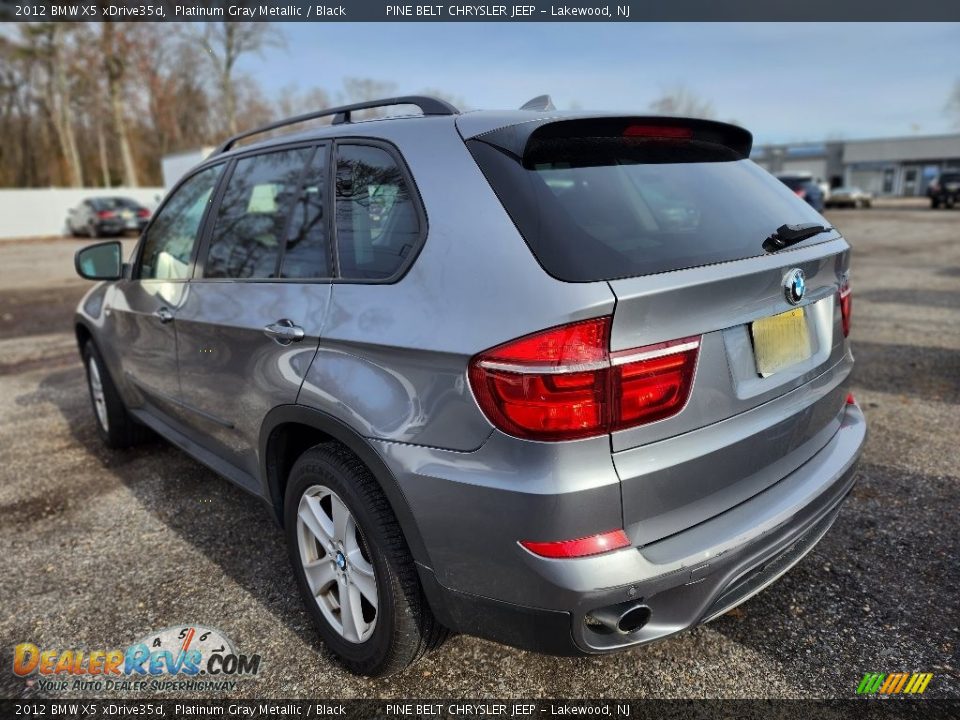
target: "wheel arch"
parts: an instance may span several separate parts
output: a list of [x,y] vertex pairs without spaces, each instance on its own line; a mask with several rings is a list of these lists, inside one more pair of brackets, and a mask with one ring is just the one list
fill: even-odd
[[86,343],[93,340],[93,333],[86,323],[79,320],[75,322],[75,333],[78,349],[81,354]]
[[432,567],[416,521],[399,484],[377,451],[361,435],[338,419],[322,411],[300,405],[280,405],[271,410],[262,422],[259,439],[260,459],[259,463],[265,498],[270,503],[276,520],[282,526],[285,488],[288,476],[296,459],[307,449],[328,440],[339,442],[356,455],[368,468],[384,493],[400,525],[415,561],[428,567]]

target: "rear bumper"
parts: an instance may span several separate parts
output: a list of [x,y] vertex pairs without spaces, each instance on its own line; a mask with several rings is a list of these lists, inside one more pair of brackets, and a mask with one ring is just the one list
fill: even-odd
[[[629,548],[597,557],[568,560],[547,560],[530,556],[539,577],[530,579],[531,586],[542,584],[545,578],[555,590],[553,607],[534,607],[444,588],[430,569],[422,565],[419,570],[435,613],[452,629],[535,651],[569,655],[610,652],[656,640],[713,619],[762,590],[804,557],[826,533],[855,482],[855,466],[866,438],[866,422],[858,406],[847,405],[839,429],[829,443],[797,470],[746,502],[689,529],[640,548]],[[626,635],[613,632],[586,619],[594,610],[626,603],[641,603],[652,611],[646,625]]]
[[118,234],[123,232],[127,228],[123,220],[101,220],[96,223],[96,227],[99,233],[104,234]]

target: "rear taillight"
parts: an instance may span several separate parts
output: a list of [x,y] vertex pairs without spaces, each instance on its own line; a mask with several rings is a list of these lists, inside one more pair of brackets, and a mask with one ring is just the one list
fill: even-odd
[[137,211],[137,216],[141,218],[149,218],[150,216],[150,212],[148,209],[142,208]]
[[692,383],[699,345],[699,337],[692,337],[614,354],[611,359],[615,385],[613,430],[618,430],[663,419],[679,412],[686,403]]
[[595,436],[663,419],[679,412],[686,403],[692,385],[700,338],[694,337],[613,353],[609,352],[610,316],[549,329],[494,348],[471,359],[469,374],[471,385],[480,407],[494,425],[508,434],[527,439],[550,441],[568,440]]
[[842,325],[842,329],[844,337],[849,336],[851,324],[852,302],[852,297],[849,277],[845,276],[841,282],[839,293],[839,302],[841,311]]
[[113,218],[116,214],[112,211],[103,210],[97,213],[98,218],[102,219],[106,219]]
[[521,546],[533,553],[542,557],[553,558],[568,558],[585,557],[623,548],[631,544],[623,529],[616,530],[588,537],[571,540],[548,542],[520,541]]
[[793,191],[800,198],[805,198],[807,194],[807,191],[803,188],[799,188]]

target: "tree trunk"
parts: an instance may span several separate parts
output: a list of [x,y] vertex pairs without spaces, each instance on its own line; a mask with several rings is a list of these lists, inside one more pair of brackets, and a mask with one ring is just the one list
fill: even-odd
[[61,55],[63,39],[59,24],[55,24],[51,35],[52,49],[51,59],[52,69],[51,108],[58,137],[67,167],[68,181],[71,187],[83,187],[82,167],[72,121],[71,95]]
[[108,189],[112,185],[106,148],[106,144],[102,120],[98,117],[96,124],[96,130],[98,145],[99,158],[103,179],[103,186]]
[[103,22],[103,44],[104,66],[107,76],[108,94],[112,112],[113,123],[119,147],[122,162],[123,182],[126,187],[138,187],[137,174],[130,143],[126,120],[124,113],[124,100],[122,90],[122,80],[124,72],[124,63],[123,59],[116,50],[113,22]]

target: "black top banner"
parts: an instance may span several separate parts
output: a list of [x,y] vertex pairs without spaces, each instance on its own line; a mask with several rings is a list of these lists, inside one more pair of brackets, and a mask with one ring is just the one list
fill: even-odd
[[[95,22],[104,21],[165,22],[244,21],[283,22],[630,22],[665,21],[960,21],[960,3],[941,0],[808,0],[789,3],[770,0],[582,0],[468,0],[462,2],[429,2],[406,0],[243,0],[234,3],[151,0],[102,1],[78,0],[0,0],[0,20],[11,22]],[[785,53],[796,49],[785,47]]]

